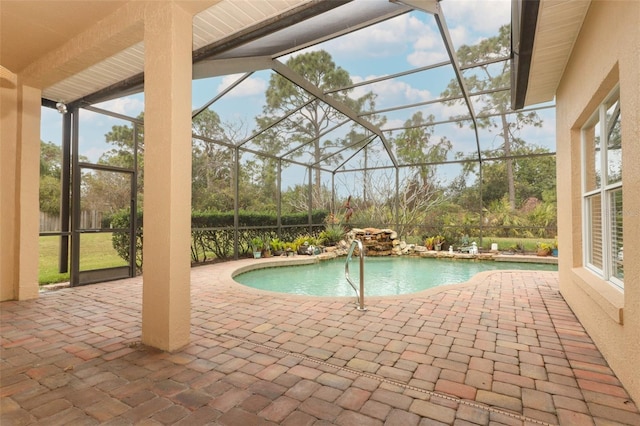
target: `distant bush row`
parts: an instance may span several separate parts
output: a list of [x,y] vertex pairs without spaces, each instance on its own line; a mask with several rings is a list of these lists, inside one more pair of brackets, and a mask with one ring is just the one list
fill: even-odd
[[[238,235],[238,256],[243,256],[251,252],[251,240],[257,237],[266,242],[276,237],[283,241],[292,241],[301,235],[315,235],[324,230],[324,225],[328,212],[323,210],[312,211],[310,228],[308,213],[282,214],[280,232],[278,232],[278,222],[276,213],[238,212],[238,219],[239,226]],[[192,237],[191,242],[191,257],[193,263],[201,263],[216,259],[227,259],[234,256],[235,245],[234,212],[203,212],[193,211],[191,218]],[[113,232],[112,244],[118,255],[129,262],[129,232]],[[130,225],[130,211],[124,210],[105,219],[103,224],[104,228],[123,229],[128,229]],[[142,269],[143,223],[143,211],[137,211],[136,265],[140,271]]]

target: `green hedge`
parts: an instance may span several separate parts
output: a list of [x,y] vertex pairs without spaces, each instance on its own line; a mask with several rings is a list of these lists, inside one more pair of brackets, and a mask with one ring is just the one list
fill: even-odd
[[[128,230],[127,232],[114,232],[112,238],[112,245],[120,257],[129,263],[129,244],[130,238]],[[122,229],[129,229],[130,225],[130,214],[129,210],[123,210],[107,218],[109,219],[109,223],[105,223],[103,218],[103,227],[107,228]],[[142,211],[138,211],[137,214],[136,263],[137,270],[141,272],[142,264],[142,253],[143,237],[142,233],[143,227],[143,218]]]
[[[318,235],[324,228],[324,222],[329,212],[322,210],[312,211],[311,221],[314,225],[309,229],[309,217],[307,213],[288,214],[281,217],[282,229],[278,236],[277,215],[272,213],[239,212],[238,250],[240,257],[251,252],[251,239],[258,237],[265,241],[275,238],[279,238],[283,241],[292,241],[301,235]],[[193,211],[191,219],[192,236],[191,245],[191,257],[193,263],[201,263],[216,259],[227,259],[234,256],[234,212],[201,212]],[[112,242],[113,247],[122,258],[129,262],[129,232],[114,232]],[[142,255],[143,235],[142,231],[143,219],[143,211],[138,211],[137,219],[138,225],[136,248],[136,265],[140,271],[142,268]],[[125,210],[117,213],[109,218],[108,227],[119,229],[129,229],[129,212]]]

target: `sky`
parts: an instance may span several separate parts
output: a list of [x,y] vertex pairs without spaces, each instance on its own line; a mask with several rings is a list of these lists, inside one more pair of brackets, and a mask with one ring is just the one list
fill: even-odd
[[[413,12],[306,50],[324,49],[330,52],[335,63],[349,72],[351,79],[355,83],[447,60],[440,35],[431,15]],[[510,22],[511,0],[443,0],[441,4],[455,49],[464,44],[470,45],[497,34],[499,27]],[[377,95],[376,109],[437,99],[453,76],[449,67],[442,67],[425,74],[390,80],[354,90],[354,97],[373,89]],[[243,136],[251,132],[255,123],[254,116],[260,113],[271,70],[256,72],[212,107],[224,122],[243,122],[241,132]],[[80,117],[80,152],[94,162],[111,146],[104,142],[104,135],[114,126],[128,123],[83,110]],[[198,108],[234,82],[240,75],[194,80],[192,94],[193,109]],[[555,150],[555,130],[554,109],[543,111],[544,127],[526,130],[521,136]],[[134,117],[144,110],[144,95],[138,94],[96,105],[101,108]],[[61,144],[61,116],[57,111],[43,107],[42,117],[41,140]],[[475,143],[472,131],[454,125],[439,128],[463,152]],[[461,106],[438,106],[424,107],[425,112],[434,114],[436,120],[465,112]],[[401,127],[407,118],[406,115],[389,113],[385,128]],[[482,140],[490,146],[499,145],[494,134],[481,134]],[[279,59],[285,63],[287,57]]]

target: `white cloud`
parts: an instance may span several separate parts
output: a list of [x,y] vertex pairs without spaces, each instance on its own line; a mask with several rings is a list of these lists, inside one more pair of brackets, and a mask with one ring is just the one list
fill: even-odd
[[420,36],[413,44],[414,49],[419,50],[424,50],[431,49],[439,45],[440,45],[440,41],[437,35],[431,32],[430,33]]
[[[478,33],[483,37],[491,36],[498,33],[500,26],[510,23],[511,17],[511,0],[453,0],[440,2],[448,27],[453,28],[463,26],[469,30],[469,34]],[[471,40],[466,40],[463,42],[468,44]]]
[[[414,67],[424,66],[447,59],[442,39],[431,15],[414,12],[409,14],[405,14],[378,24],[325,43],[321,46],[331,52],[338,61],[340,57],[348,57],[351,61],[355,58],[377,58],[405,56],[407,62]],[[451,0],[442,3],[450,35],[455,48],[465,44],[472,44],[482,39],[497,34],[498,28],[510,21],[510,0]]]
[[136,118],[144,109],[144,102],[141,95],[134,95],[126,97],[115,99],[96,104],[97,107],[103,109]]
[[415,67],[421,67],[448,60],[446,53],[442,51],[428,51],[418,50],[413,52],[407,56],[407,62],[411,65]]
[[384,128],[387,129],[399,128],[403,127],[406,120],[398,119],[392,119],[390,120],[389,120],[385,123]]
[[[99,159],[104,153],[109,150],[106,148],[111,148],[111,146],[106,146],[103,148],[93,146],[81,152],[81,155],[86,156],[89,160],[89,161],[93,163],[97,163]],[[91,144],[91,139],[87,142],[81,136],[80,140],[80,144],[84,145],[87,144]]]
[[471,40],[471,36],[469,32],[467,26],[462,25],[449,28],[449,31],[454,48],[456,49],[465,44],[470,45],[474,44],[475,40],[473,41]]
[[[365,86],[361,86],[354,89],[351,96],[354,98],[360,97],[371,91],[378,95],[376,99],[376,106],[379,108],[387,106],[404,104],[409,103],[423,102],[431,99],[432,95],[428,90],[415,88],[405,82],[394,79],[384,80],[380,82]],[[356,83],[377,78],[382,76],[371,75],[364,78],[357,76],[352,76],[352,81]]]
[[375,58],[398,55],[398,53],[407,52],[408,44],[417,43],[424,48],[437,42],[438,38],[425,22],[409,14],[405,14],[327,42],[321,46],[336,56],[347,55],[352,59],[356,57],[364,57]]
[[441,107],[440,115],[446,118],[458,116],[467,116],[470,114],[465,102],[461,100],[456,102],[452,105],[446,105],[442,103],[436,104]]
[[524,128],[519,136],[529,143],[533,143],[551,150],[556,151],[556,127],[555,125],[556,121],[554,113],[555,109],[546,109],[537,111],[538,114],[543,121],[543,123],[541,127],[528,126]]
[[[233,97],[237,97],[258,95],[262,95],[266,91],[267,83],[263,79],[248,77],[225,96]],[[224,77],[216,89],[218,94],[233,84],[240,78],[242,74],[232,74]]]
[[[446,54],[440,34],[431,15],[418,12],[411,12],[328,42],[322,46],[332,53],[335,57],[346,56],[350,59],[359,58],[377,58],[397,56],[404,54],[408,63],[413,66],[423,66],[446,59]],[[473,44],[483,39],[497,34],[499,27],[510,22],[510,0],[449,0],[441,3],[444,15],[455,49],[463,44]]]

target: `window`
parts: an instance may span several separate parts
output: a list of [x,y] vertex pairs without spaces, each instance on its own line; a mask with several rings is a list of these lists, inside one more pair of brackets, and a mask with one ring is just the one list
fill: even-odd
[[621,115],[618,90],[616,89],[598,109],[583,129],[583,191],[584,245],[583,249],[585,266],[598,275],[621,289],[624,289],[623,220],[622,150],[621,129]]

